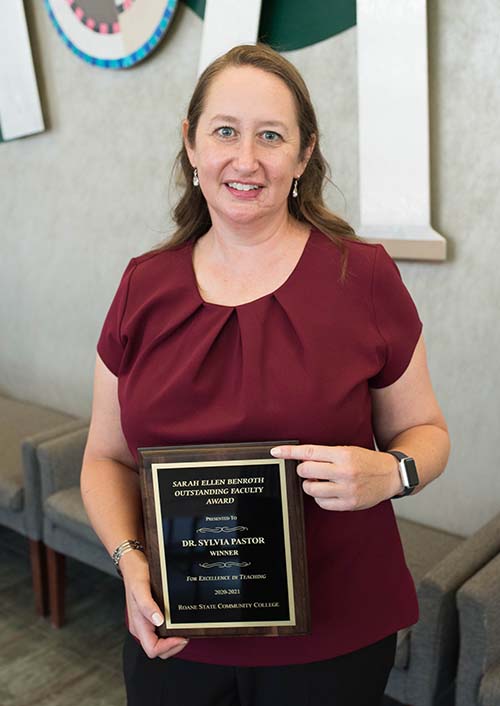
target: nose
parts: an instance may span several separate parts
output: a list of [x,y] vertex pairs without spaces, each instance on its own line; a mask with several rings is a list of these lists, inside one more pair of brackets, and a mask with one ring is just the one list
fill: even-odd
[[239,172],[245,174],[250,174],[256,171],[258,167],[257,148],[254,141],[253,136],[245,136],[240,139],[234,159],[235,165]]

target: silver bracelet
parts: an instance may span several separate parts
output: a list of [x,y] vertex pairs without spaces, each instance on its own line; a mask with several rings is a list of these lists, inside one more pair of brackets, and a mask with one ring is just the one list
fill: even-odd
[[139,540],[125,540],[115,549],[111,557],[115,565],[118,574],[122,578],[122,573],[119,567],[119,562],[123,555],[129,551],[133,550],[137,550],[141,551],[145,554],[145,548]]

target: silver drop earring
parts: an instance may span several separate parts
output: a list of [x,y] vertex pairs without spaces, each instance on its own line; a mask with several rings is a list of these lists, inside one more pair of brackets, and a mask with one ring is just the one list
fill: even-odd
[[298,194],[298,180],[296,177],[294,180],[294,184],[293,188],[292,195],[293,198],[297,198]]
[[198,172],[196,167],[195,167],[193,172],[193,176],[192,181],[194,187],[198,187],[200,182],[199,181]]

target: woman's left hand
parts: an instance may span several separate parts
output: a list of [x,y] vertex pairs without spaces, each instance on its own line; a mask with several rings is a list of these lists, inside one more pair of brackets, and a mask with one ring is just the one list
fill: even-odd
[[392,455],[355,446],[326,446],[307,444],[275,447],[271,452],[275,458],[296,459],[301,461],[297,467],[297,474],[305,479],[303,485],[304,492],[313,497],[320,507],[327,510],[344,511],[362,510],[373,506],[401,492],[402,488],[397,461]]

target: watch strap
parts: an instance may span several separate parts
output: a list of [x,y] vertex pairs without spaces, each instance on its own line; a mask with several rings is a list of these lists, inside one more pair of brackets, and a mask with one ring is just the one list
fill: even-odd
[[395,450],[390,450],[386,452],[392,455],[399,461],[401,461],[405,459],[405,458],[409,458],[408,455],[402,452]]
[[395,499],[404,497],[409,495],[413,493],[415,486],[411,487],[404,487],[403,491],[400,493],[392,497],[392,499]]
[[[400,476],[403,483],[403,488],[402,492],[397,495],[393,496],[393,500],[394,499],[405,497],[413,493],[414,490],[418,483],[414,485],[405,485],[400,469]],[[396,450],[390,450],[386,452],[390,454],[398,461],[399,470],[401,462],[406,459],[410,459],[411,457],[404,453]]]

